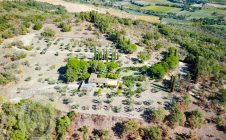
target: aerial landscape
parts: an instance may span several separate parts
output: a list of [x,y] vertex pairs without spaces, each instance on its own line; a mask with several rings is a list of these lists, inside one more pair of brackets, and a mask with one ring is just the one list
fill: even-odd
[[0,0],[0,140],[112,140],[226,140],[226,0],[220,0]]

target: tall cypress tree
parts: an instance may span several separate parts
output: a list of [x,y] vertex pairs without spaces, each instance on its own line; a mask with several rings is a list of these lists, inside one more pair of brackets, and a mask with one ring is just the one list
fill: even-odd
[[170,88],[170,92],[173,92],[175,88],[176,81],[176,77],[175,76],[171,76]]
[[99,60],[102,60],[103,58],[103,56],[102,51],[99,51]]
[[111,56],[111,60],[114,60],[114,52],[112,50]]
[[97,58],[96,46],[95,48],[94,46],[94,60],[98,59]]
[[97,52],[97,60],[100,60],[99,49]]
[[105,53],[106,57],[106,61],[108,62],[108,57],[109,53],[108,55],[108,50],[107,48]]

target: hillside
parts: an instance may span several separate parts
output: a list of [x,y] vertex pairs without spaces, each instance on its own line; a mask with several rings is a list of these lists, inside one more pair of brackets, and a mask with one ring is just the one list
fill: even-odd
[[[156,140],[167,139],[217,139],[224,140],[226,136],[226,86],[225,82],[226,76],[226,42],[225,19],[217,19],[225,16],[222,8],[211,6],[213,4],[224,5],[217,2],[193,2],[189,1],[185,3],[161,0],[151,1],[85,1],[40,0],[34,1],[27,0],[23,1],[0,1],[0,113],[0,140],[9,139],[15,140],[38,139],[99,139],[103,140],[130,139],[152,139]],[[193,9],[195,4],[202,4],[202,8],[191,11],[182,8]],[[178,19],[179,14],[192,14],[184,18]],[[125,5],[130,8],[130,12],[124,7]],[[178,14],[169,16],[171,12]],[[143,12],[149,10],[149,14]]]

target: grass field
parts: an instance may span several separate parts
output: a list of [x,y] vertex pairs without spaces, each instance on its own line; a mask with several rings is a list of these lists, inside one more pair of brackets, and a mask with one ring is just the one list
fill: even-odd
[[159,17],[155,16],[147,16],[143,15],[145,16],[139,15],[138,16],[137,14],[136,19],[147,21],[153,23],[160,23],[160,21]]
[[211,13],[216,12],[219,14],[225,15],[224,16],[225,18],[226,14],[226,10],[216,9],[201,9],[203,10],[194,11],[196,12],[183,11],[177,14],[180,15],[186,15],[190,17],[188,19],[196,18],[196,19],[208,17],[206,18],[212,18],[216,17]]
[[226,10],[222,9],[210,8],[212,9],[203,9],[203,11],[209,12],[213,13],[211,12],[216,12],[220,14],[222,14],[226,16]]
[[140,9],[153,11],[164,12],[168,12],[175,9],[179,9],[178,8],[163,6],[146,6]]

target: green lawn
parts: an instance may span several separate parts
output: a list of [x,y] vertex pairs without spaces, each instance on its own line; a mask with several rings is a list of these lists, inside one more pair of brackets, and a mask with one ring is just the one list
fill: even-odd
[[177,8],[165,6],[147,6],[143,7],[140,9],[153,11],[164,12],[168,12],[172,10],[177,9]]

